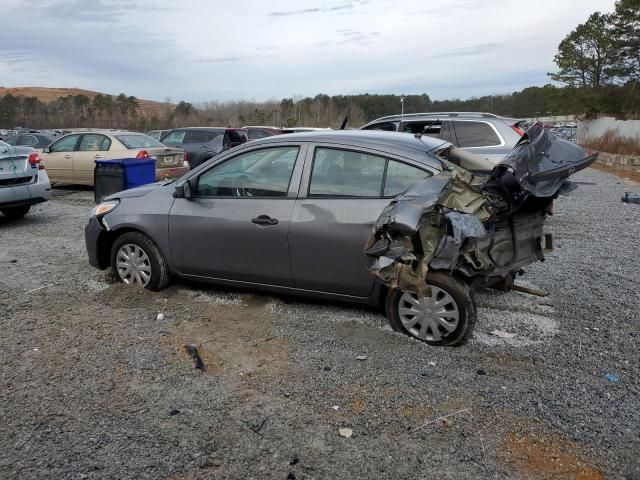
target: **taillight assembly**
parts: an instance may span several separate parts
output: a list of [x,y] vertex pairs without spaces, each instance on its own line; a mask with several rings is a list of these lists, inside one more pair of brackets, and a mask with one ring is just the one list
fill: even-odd
[[147,151],[146,150],[142,150],[138,152],[136,156],[137,159],[149,159],[149,156]]
[[519,136],[523,136],[525,132],[516,124],[517,125],[512,125],[511,127]]
[[28,163],[30,164],[32,168],[36,168],[39,170],[43,170],[45,169],[44,165],[37,152],[34,152],[29,155],[28,159]]

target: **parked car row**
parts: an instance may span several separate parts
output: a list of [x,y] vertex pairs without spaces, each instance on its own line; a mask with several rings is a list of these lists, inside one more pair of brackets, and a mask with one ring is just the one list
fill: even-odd
[[[189,127],[152,131],[147,134],[116,130],[99,130],[67,132],[51,130],[16,129],[5,141],[11,146],[37,149],[42,166],[46,166],[51,183],[94,184],[95,161],[131,158],[156,160],[156,180],[179,177],[227,151],[251,141],[287,134],[327,130],[307,127],[279,128],[271,126],[246,126],[241,128],[221,127]],[[476,173],[489,173],[494,164],[499,162],[513,147],[523,133],[519,127],[520,121],[484,113],[446,112],[386,116],[372,121],[360,129],[400,132],[439,139],[472,152],[492,161],[468,167]],[[346,171],[341,181],[348,181],[349,177]]]

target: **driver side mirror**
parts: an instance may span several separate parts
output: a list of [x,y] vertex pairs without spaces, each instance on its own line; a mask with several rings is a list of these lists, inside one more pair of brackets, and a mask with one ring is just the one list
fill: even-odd
[[174,198],[184,198],[190,200],[193,196],[192,188],[190,180],[185,180],[182,184],[176,185],[174,193]]
[[50,153],[51,151],[49,146],[48,146],[43,149],[43,153]]

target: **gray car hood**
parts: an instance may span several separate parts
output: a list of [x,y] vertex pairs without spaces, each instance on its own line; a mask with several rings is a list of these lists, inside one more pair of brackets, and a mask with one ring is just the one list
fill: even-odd
[[110,195],[104,198],[103,201],[115,200],[116,199],[130,198],[141,197],[146,195],[152,191],[156,190],[167,184],[167,182],[154,182],[156,183],[149,184],[134,188],[118,192]]

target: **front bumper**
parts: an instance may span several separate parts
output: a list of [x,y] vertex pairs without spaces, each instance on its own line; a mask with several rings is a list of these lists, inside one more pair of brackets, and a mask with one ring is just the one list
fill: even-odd
[[85,244],[90,265],[96,268],[103,270],[108,267],[108,260],[105,260],[104,249],[104,237],[106,230],[100,223],[96,217],[92,216],[89,221],[84,230],[85,236]]

